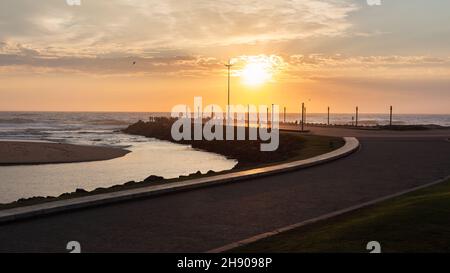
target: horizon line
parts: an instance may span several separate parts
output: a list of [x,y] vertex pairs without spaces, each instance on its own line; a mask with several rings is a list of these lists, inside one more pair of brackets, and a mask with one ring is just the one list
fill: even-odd
[[[64,110],[0,110],[0,113],[149,113],[147,114],[154,113],[166,113],[170,114],[172,112],[166,111],[102,111],[80,110],[68,110],[70,111]],[[423,112],[413,113],[400,113],[402,112],[395,113],[394,111],[394,115],[440,115],[445,116],[450,115],[450,113],[427,113]],[[361,112],[360,110],[359,114],[389,115],[389,111],[383,112]],[[331,112],[330,115],[335,114],[355,114],[355,112]],[[327,114],[327,112],[311,112],[307,114]],[[300,114],[300,112],[288,112],[285,114]],[[203,113],[209,113],[209,111],[203,111]],[[283,114],[283,111],[279,111],[279,113]],[[191,111],[191,113],[195,113],[195,111]]]

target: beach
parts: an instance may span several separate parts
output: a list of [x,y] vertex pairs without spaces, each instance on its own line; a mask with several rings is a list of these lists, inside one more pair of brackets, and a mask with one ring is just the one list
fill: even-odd
[[112,159],[124,156],[130,152],[130,151],[124,149],[98,146],[90,146],[66,144],[57,143],[37,142],[5,141],[0,141],[0,165],[17,165],[40,164],[70,163],[79,162],[99,161]]

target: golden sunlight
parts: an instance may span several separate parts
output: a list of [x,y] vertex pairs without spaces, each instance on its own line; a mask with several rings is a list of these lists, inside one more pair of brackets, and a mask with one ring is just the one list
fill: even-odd
[[243,84],[251,86],[257,86],[273,81],[274,75],[281,61],[279,57],[275,56],[257,55],[259,56],[241,56],[235,59],[235,63],[241,67],[237,74],[241,77]]
[[268,68],[266,67],[265,67],[264,63],[249,63],[243,68],[242,73],[242,78],[245,84],[253,86],[260,85],[265,83],[271,80],[272,76],[272,75]]

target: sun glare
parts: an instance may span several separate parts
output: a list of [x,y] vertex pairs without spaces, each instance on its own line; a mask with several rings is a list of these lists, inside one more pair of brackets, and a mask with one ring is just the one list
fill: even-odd
[[269,70],[264,63],[248,63],[243,69],[242,73],[242,77],[245,84],[253,86],[260,85],[270,81],[271,77],[272,77],[270,72]]
[[264,84],[273,81],[274,75],[280,68],[280,64],[282,63],[282,59],[276,56],[256,55],[258,56],[241,56],[238,60],[242,61],[242,67],[239,74],[240,74],[243,83],[250,86],[256,86]]
[[282,58],[278,56],[274,55],[242,55],[229,60],[233,67],[233,75],[241,78],[242,84],[253,87],[262,85],[271,82],[275,82],[277,76],[281,73],[285,66],[285,64]]

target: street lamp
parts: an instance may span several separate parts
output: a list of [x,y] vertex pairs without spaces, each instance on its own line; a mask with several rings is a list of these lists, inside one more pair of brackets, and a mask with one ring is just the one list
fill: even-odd
[[228,64],[225,64],[225,68],[226,66],[228,70],[228,86],[227,90],[228,92],[227,109],[227,120],[229,120],[230,110],[230,87],[231,71],[231,67],[234,65],[232,65],[230,60],[229,59]]
[[232,66],[230,59],[228,63],[229,64],[225,64],[225,68],[226,66],[228,70],[228,98],[227,105],[229,109],[230,103],[230,82],[231,72],[231,68],[233,65]]

